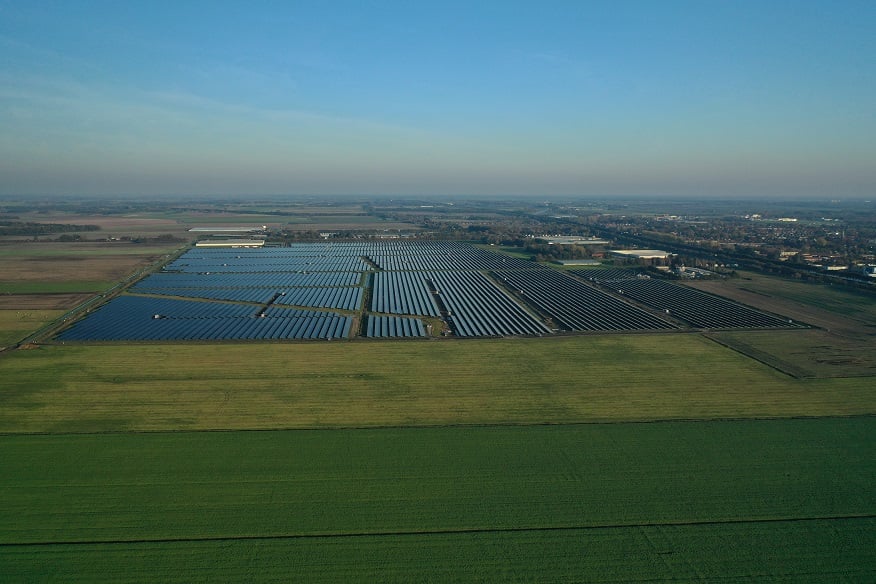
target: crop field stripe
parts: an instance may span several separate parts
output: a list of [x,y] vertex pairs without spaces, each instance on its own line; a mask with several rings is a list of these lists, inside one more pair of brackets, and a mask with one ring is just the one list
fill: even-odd
[[[152,492],[154,506],[170,510],[183,500],[215,505],[244,496],[248,506],[259,507],[264,493],[273,492],[301,518],[267,517],[276,533],[436,531],[476,528],[691,523],[737,520],[867,516],[876,513],[876,498],[868,486],[873,478],[873,417],[823,419],[548,426],[244,432],[213,432],[65,435],[5,435],[0,441],[4,464],[0,480],[3,502],[0,542],[24,539],[14,526],[24,520],[17,513],[36,496],[43,504],[30,509],[62,528],[73,511],[88,525],[94,521],[93,511],[111,512],[120,522],[112,537],[70,537],[87,540],[124,538],[127,517],[144,511],[125,507],[124,500]],[[155,523],[142,538],[201,535],[206,521],[227,534],[248,530],[235,522],[248,519],[233,505],[224,521],[195,509],[163,526]],[[353,521],[343,511],[328,521],[305,503],[315,500],[329,502],[323,480],[337,481],[341,469],[347,477],[333,486],[332,504],[350,512],[362,503],[370,521]],[[405,493],[423,496],[426,505],[437,509],[452,501],[457,512],[420,523],[398,496]],[[637,500],[658,477],[673,495],[652,500]],[[517,508],[512,517],[494,515],[511,500],[539,502],[541,506]],[[41,524],[34,524],[31,540],[54,541]],[[111,498],[95,500],[93,488],[101,484]],[[794,470],[806,463],[805,480]],[[393,516],[370,516],[392,510]],[[629,480],[633,466],[639,479]]]
[[504,534],[572,531],[589,531],[670,527],[698,527],[818,522],[825,521],[837,522],[876,519],[876,514],[856,514],[852,515],[742,519],[730,519],[710,521],[660,522],[627,523],[588,525],[568,525],[544,526],[488,528],[433,529],[427,530],[376,531],[278,534],[262,535],[241,535],[129,539],[36,541],[26,542],[0,542],[0,548],[25,547],[43,547],[65,545],[78,546],[213,542],[286,540],[305,539],[323,539],[408,537],[454,535],[469,534]]
[[873,582],[876,569],[871,551],[876,544],[872,520],[863,520],[841,530],[831,530],[831,523],[743,526],[637,528],[609,530],[435,535],[337,539],[257,540],[182,543],[0,548],[0,561],[10,582],[44,581],[59,578],[69,581],[160,582],[187,584],[196,581],[282,582],[296,580],[318,583],[351,582],[381,582],[405,584],[412,582],[571,582],[602,584],[609,582],[751,581],[826,582]]

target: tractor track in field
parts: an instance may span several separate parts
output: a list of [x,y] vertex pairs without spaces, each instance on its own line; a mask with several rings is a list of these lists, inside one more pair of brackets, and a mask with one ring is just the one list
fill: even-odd
[[821,521],[848,521],[876,519],[876,514],[852,514],[844,515],[801,517],[753,518],[726,519],[720,520],[650,522],[585,525],[463,528],[449,529],[347,532],[249,535],[240,535],[188,537],[142,538],[98,540],[63,540],[20,542],[0,542],[0,548],[67,546],[90,546],[191,543],[249,541],[358,538],[411,537],[478,534],[497,534],[576,531],[589,531],[619,529],[633,529],[675,527],[702,527],[732,525],[745,525],[816,522]]

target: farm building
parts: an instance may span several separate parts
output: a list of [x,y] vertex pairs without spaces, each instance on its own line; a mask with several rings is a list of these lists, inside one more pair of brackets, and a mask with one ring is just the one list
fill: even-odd
[[264,246],[264,240],[256,239],[214,239],[196,242],[196,247],[204,247],[223,248],[227,247],[236,248],[255,248]]
[[609,244],[609,241],[592,237],[568,236],[542,236],[538,238],[545,240],[548,245],[580,245],[584,246],[589,245],[605,245]]
[[247,234],[263,232],[268,228],[265,224],[260,226],[251,227],[241,226],[222,226],[200,227],[192,227],[188,232],[197,233],[228,234]]
[[631,250],[609,250],[609,254],[618,257],[633,259],[668,259],[672,254],[666,251],[649,249],[633,249]]
[[560,265],[567,266],[597,266],[602,264],[599,260],[587,259],[573,259],[571,260],[557,260],[556,263]]

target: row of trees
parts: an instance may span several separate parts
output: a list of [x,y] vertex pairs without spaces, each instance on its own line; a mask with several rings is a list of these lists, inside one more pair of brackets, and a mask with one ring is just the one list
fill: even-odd
[[62,233],[83,232],[91,232],[100,230],[99,225],[84,225],[52,223],[44,223],[17,221],[10,221],[0,221],[0,236],[30,236],[35,237]]

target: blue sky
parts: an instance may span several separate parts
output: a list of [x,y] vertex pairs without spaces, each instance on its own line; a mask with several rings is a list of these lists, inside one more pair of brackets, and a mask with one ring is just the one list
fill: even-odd
[[93,194],[418,194],[851,198],[876,195],[876,2],[832,0],[481,2],[148,2],[0,1],[0,195]]

